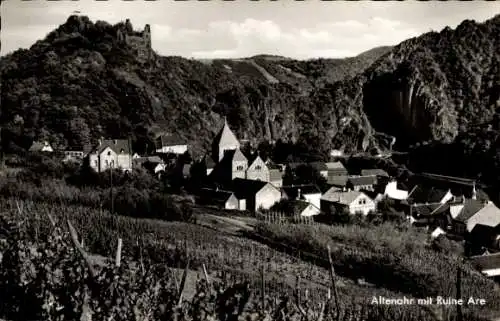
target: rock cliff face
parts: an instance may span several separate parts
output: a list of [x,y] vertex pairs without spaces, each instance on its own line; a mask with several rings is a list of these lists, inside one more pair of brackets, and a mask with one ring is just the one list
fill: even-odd
[[194,148],[200,150],[207,147],[225,115],[239,137],[255,142],[281,139],[301,142],[323,152],[332,148],[350,151],[390,146],[396,136],[396,148],[404,148],[413,143],[425,141],[449,142],[475,124],[491,122],[499,105],[500,80],[499,59],[499,16],[481,24],[465,21],[456,30],[446,29],[408,40],[393,48],[383,47],[349,59],[322,59],[303,61],[266,55],[242,59],[197,60],[158,56],[151,48],[150,27],[146,26],[142,32],[134,31],[130,20],[113,26],[101,21],[94,23],[85,17],[71,16],[67,22],[36,43],[28,50],[20,50],[1,59],[3,97],[0,124],[8,127],[21,116],[22,126],[15,127],[17,135],[40,139],[46,138],[63,147],[102,136],[132,136],[137,147],[151,146],[155,133],[174,131],[193,142]]
[[500,15],[496,17],[482,24],[466,20],[454,30],[447,28],[439,33],[434,32],[403,42],[371,66],[355,80],[359,84],[358,91],[363,97],[363,106],[375,129],[398,136],[400,143],[412,143],[422,141],[452,142],[459,133],[469,130],[471,126],[491,121],[499,105],[500,93],[500,72],[499,68],[500,58]]

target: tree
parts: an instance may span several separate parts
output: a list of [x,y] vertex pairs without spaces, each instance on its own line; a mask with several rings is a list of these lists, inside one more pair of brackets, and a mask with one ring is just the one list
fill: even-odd
[[77,117],[70,121],[68,140],[70,146],[81,147],[89,145],[91,142],[91,135],[89,127],[87,124],[85,119],[81,117]]

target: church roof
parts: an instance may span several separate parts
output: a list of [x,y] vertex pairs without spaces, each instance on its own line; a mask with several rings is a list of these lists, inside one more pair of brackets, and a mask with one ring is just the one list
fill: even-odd
[[239,142],[237,138],[233,132],[229,127],[229,126],[226,119],[223,127],[215,137],[213,143],[214,144],[220,146],[226,146],[239,145]]

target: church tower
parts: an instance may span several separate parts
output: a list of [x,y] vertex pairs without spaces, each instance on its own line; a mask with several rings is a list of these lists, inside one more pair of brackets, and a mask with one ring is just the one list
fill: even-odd
[[217,162],[217,163],[221,161],[224,156],[225,151],[231,150],[235,150],[240,148],[240,144],[238,140],[235,135],[229,127],[228,123],[226,118],[225,118],[223,127],[220,131],[216,136],[212,144],[212,156],[213,160]]

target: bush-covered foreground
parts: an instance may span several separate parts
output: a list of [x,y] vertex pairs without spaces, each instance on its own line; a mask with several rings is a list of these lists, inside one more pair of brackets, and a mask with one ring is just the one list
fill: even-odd
[[[216,231],[185,223],[138,219],[117,216],[83,207],[17,201],[12,199],[0,199],[1,218],[21,228],[1,227],[11,232],[0,251],[3,257],[0,264],[1,277],[0,317],[9,320],[70,320],[79,319],[86,305],[93,313],[94,320],[237,320],[219,315],[233,309],[241,296],[251,294],[239,318],[254,313],[254,317],[262,319],[269,314],[268,320],[319,320],[319,316],[304,318],[296,304],[300,300],[302,309],[320,312],[325,301],[324,320],[336,320],[335,300],[327,300],[328,293],[338,293],[341,320],[455,320],[455,307],[444,310],[415,306],[377,306],[368,304],[373,295],[391,298],[403,297],[401,293],[378,288],[362,286],[336,275],[335,292],[331,285],[330,269],[317,266],[249,240],[230,238]],[[100,253],[109,257],[114,255],[117,237],[123,238],[123,267],[115,268],[104,261],[98,266],[93,266],[95,273],[93,278],[78,249],[66,233],[69,219],[78,232],[77,240],[83,240],[85,253]],[[183,269],[187,266],[199,274],[195,293],[185,293],[182,308],[178,308],[180,281],[173,274],[172,267]],[[490,311],[464,310],[464,320],[479,320]],[[208,290],[203,271],[203,264],[208,269],[207,276],[212,285]],[[52,225],[49,215],[55,221],[59,231]],[[261,309],[263,292],[266,309]],[[334,262],[339,260],[334,251]],[[326,313],[331,307],[332,313]]]
[[[1,258],[0,265],[0,317],[10,320],[423,320],[442,319],[437,315],[411,307],[404,309],[390,308],[386,306],[362,305],[351,302],[346,298],[334,295],[329,299],[314,301],[302,295],[299,285],[295,294],[272,299],[264,293],[256,294],[248,281],[232,282],[226,278],[216,282],[206,275],[198,281],[195,295],[192,300],[183,300],[183,294],[189,263],[188,259],[182,277],[179,281],[165,265],[152,264],[146,259],[139,264],[124,262],[118,267],[108,264],[97,266],[90,261],[90,257],[79,241],[78,233],[69,221],[58,222],[50,216],[52,231],[33,242],[20,220],[2,217],[2,228],[8,239],[2,241],[0,247]],[[467,320],[481,320],[467,315]],[[448,315],[445,320],[455,320]],[[332,286],[333,294],[337,289]]]
[[[323,225],[311,226],[304,226],[294,225],[280,226],[269,224],[260,224],[257,228],[257,233],[274,245],[285,244],[289,247],[300,248],[303,252],[302,257],[306,259],[314,258],[321,255],[330,244],[332,248],[333,263],[336,271],[341,275],[353,278],[362,278],[381,287],[410,294],[414,296],[423,298],[431,296],[456,297],[456,275],[459,267],[462,275],[461,279],[462,297],[467,298],[472,297],[485,299],[487,303],[483,308],[476,306],[471,308],[479,315],[484,315],[491,311],[500,312],[500,290],[497,284],[481,275],[459,257],[452,254],[437,253],[429,248],[423,234],[414,229],[407,229],[399,230],[390,224],[385,224],[368,228],[356,226],[327,226]],[[324,263],[316,259],[318,264]]]

